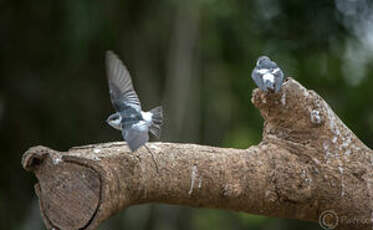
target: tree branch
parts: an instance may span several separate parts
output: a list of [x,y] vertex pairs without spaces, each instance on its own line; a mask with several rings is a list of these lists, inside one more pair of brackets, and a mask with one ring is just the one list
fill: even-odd
[[[25,169],[34,173],[38,179],[35,189],[40,201],[41,210],[47,228],[70,229],[94,229],[103,221],[112,215],[131,205],[153,202],[225,209],[263,215],[297,219],[317,222],[321,213],[326,210],[332,210],[339,216],[339,229],[372,229],[373,199],[373,152],[354,135],[333,112],[325,101],[313,91],[307,90],[296,81],[290,78],[283,84],[280,94],[268,94],[257,89],[253,91],[252,102],[260,111],[264,119],[263,141],[259,144],[246,149],[221,148],[188,144],[164,143],[147,143],[158,165],[158,172],[148,148],[142,148],[132,154],[123,142],[90,145],[72,148],[65,152],[60,152],[41,146],[32,147],[23,155],[22,164]],[[355,218],[352,224],[350,218]]]

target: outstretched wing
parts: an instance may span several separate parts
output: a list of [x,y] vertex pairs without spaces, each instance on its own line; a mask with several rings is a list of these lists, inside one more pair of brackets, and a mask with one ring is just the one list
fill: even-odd
[[252,74],[251,76],[254,81],[259,89],[263,91],[266,91],[266,89],[265,89],[262,77],[262,74],[257,71],[257,68],[254,68],[253,72],[252,70]]
[[141,104],[139,99],[133,87],[131,77],[127,69],[120,59],[111,51],[106,51],[106,69],[108,78],[109,88],[112,103],[117,112],[123,111],[126,107],[130,106],[134,108],[138,111],[141,111]]
[[132,152],[136,151],[137,149],[146,143],[149,139],[148,129],[144,127],[146,129],[140,129],[135,125],[128,129],[122,129],[122,134],[125,141],[126,141]]

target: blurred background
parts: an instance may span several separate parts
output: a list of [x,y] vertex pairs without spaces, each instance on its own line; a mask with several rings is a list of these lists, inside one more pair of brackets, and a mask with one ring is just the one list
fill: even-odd
[[[44,229],[33,187],[37,180],[21,168],[21,156],[29,147],[40,144],[62,151],[72,146],[122,140],[121,134],[104,123],[105,119],[113,110],[109,97],[104,62],[105,50],[114,50],[127,65],[145,111],[161,103],[165,107],[166,119],[162,141],[194,143],[225,147],[245,148],[260,141],[263,121],[259,113],[250,102],[251,90],[256,87],[249,76],[259,55],[268,55],[282,67],[287,76],[292,76],[309,89],[313,89],[325,99],[342,119],[368,146],[373,147],[373,2],[368,0],[301,1],[295,0],[191,0],[187,1],[165,0],[144,0],[102,1],[76,0],[52,1],[0,0],[0,141],[1,147],[0,176],[0,229],[11,229],[22,230]],[[226,211],[151,204],[131,207],[105,222],[99,229],[154,229],[158,230],[191,229],[239,230],[244,229],[320,229],[319,225],[298,221],[264,217]]]

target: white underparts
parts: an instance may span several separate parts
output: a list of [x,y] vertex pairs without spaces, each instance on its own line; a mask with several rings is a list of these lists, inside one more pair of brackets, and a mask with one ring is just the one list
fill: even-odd
[[118,130],[121,130],[121,125],[122,117],[120,116],[119,115],[117,119],[110,120],[109,123],[112,127]]
[[143,132],[148,131],[148,129],[151,125],[151,121],[150,123],[143,120],[140,120],[140,121],[136,123],[132,126],[134,128],[135,126],[138,130],[139,131]]
[[114,120],[111,121],[112,123],[116,125],[120,125],[122,119],[121,116],[118,116],[118,118]]
[[146,123],[150,123],[152,122],[152,118],[153,114],[150,112],[141,112],[143,118]]
[[269,70],[267,69],[260,69],[256,71],[260,74],[264,74],[269,73]]
[[263,75],[263,80],[264,82],[269,81],[272,83],[274,83],[274,75],[271,73],[267,73]]

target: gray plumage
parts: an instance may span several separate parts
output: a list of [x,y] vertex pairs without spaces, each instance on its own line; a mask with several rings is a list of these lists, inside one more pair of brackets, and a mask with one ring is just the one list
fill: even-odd
[[252,78],[260,90],[264,91],[279,92],[282,84],[284,76],[283,72],[280,67],[278,67],[276,63],[272,61],[269,57],[265,56],[262,56],[257,59],[256,67],[255,67],[251,74]]
[[161,134],[161,127],[163,120],[163,114],[161,105],[147,112],[142,111],[141,104],[133,86],[130,74],[125,66],[117,56],[111,51],[106,51],[106,68],[108,79],[109,89],[111,100],[116,112],[108,117],[106,121],[107,123],[116,129],[121,130],[123,138],[128,144],[132,152],[135,151],[149,140],[148,132],[150,132],[159,138]]

